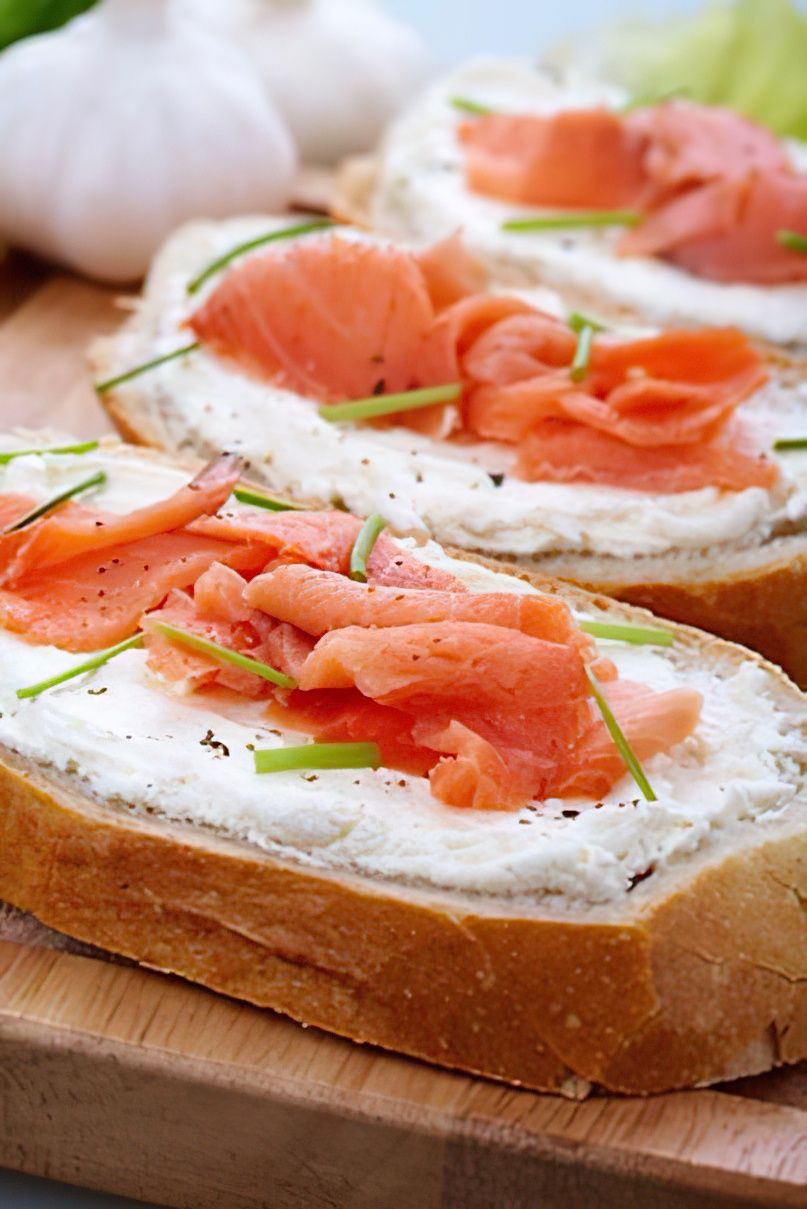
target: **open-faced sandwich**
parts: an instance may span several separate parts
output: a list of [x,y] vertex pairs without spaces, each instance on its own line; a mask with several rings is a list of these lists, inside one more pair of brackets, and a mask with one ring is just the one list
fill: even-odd
[[345,512],[294,511],[240,483],[238,459],[226,454],[197,472],[115,443],[71,445],[3,438],[0,475],[0,897],[76,937],[356,1039],[530,1086],[580,1094],[592,1083],[633,1093],[698,1084],[797,1060],[807,1054],[805,699],[782,674],[745,650],[573,589],[389,534]]
[[777,345],[807,345],[807,146],[777,139],[771,132],[727,109],[696,104],[681,96],[652,101],[631,98],[620,88],[571,73],[559,76],[520,61],[483,60],[470,63],[436,84],[392,126],[374,162],[349,166],[342,180],[339,209],[397,238],[433,241],[461,228],[466,242],[506,284],[545,284],[559,289],[573,306],[594,307],[611,316],[638,315],[659,323],[682,322],[735,326]]
[[418,250],[352,229],[257,218],[191,225],[176,233],[157,258],[136,311],[116,336],[97,344],[93,357],[100,393],[125,436],[163,448],[207,455],[226,447],[247,457],[250,475],[280,492],[365,514],[378,511],[398,532],[429,531],[439,540],[561,576],[754,646],[807,683],[807,532],[807,387],[735,328],[630,329],[560,306],[557,296],[488,289],[487,272],[456,235]]

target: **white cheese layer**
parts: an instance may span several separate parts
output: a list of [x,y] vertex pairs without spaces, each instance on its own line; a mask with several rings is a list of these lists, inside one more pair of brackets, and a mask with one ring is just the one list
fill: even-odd
[[[773,703],[771,677],[750,661],[719,679],[705,666],[681,669],[671,651],[607,644],[623,675],[660,689],[685,684],[704,693],[703,719],[695,734],[671,754],[654,758],[645,767],[659,800],[645,803],[628,776],[603,801],[557,800],[512,813],[451,809],[432,798],[426,780],[385,769],[255,775],[251,749],[301,741],[300,736],[267,727],[261,705],[216,695],[175,696],[147,671],[144,651],[132,650],[97,670],[33,699],[18,701],[14,690],[69,668],[84,657],[38,646],[0,629],[0,742],[23,755],[76,776],[87,793],[183,824],[206,827],[311,867],[353,872],[416,885],[472,892],[565,910],[620,900],[633,879],[653,868],[660,872],[740,831],[749,838],[803,799],[807,744],[794,730],[798,723]],[[156,500],[185,480],[179,472],[112,450],[77,458],[22,458],[0,471],[0,490],[24,490],[40,498],[100,467],[108,472],[108,486],[94,500],[113,512]],[[534,591],[520,580],[448,558],[431,543],[415,550],[425,561],[449,567],[474,590]]]
[[[120,391],[132,391],[173,448],[213,452],[228,447],[248,457],[252,476],[301,499],[340,500],[358,514],[381,513],[401,532],[426,529],[442,543],[525,557],[547,553],[590,553],[629,557],[764,541],[781,523],[800,520],[807,512],[807,453],[790,454],[781,460],[784,480],[775,492],[756,487],[733,493],[711,488],[665,496],[585,484],[527,483],[507,475],[501,487],[490,477],[510,470],[513,455],[505,446],[492,443],[460,444],[426,438],[404,428],[375,429],[365,425],[334,425],[320,418],[314,402],[247,376],[222,359],[201,349],[141,375]],[[184,322],[205,295],[188,298],[186,285],[205,265],[243,241],[289,220],[249,218],[185,227],[169,241],[155,262],[138,317],[112,340],[116,370],[120,372],[189,343]],[[807,434],[807,383],[791,387],[774,381],[741,409],[757,425],[763,449],[776,436]]]
[[[379,178],[373,197],[371,220],[375,228],[391,236],[428,242],[461,228],[466,244],[483,257],[500,281],[525,285],[539,283],[620,308],[626,308],[659,323],[695,323],[738,326],[749,333],[775,343],[807,343],[807,284],[765,285],[723,284],[700,278],[654,258],[617,257],[613,251],[621,231],[502,232],[503,220],[541,211],[473,194],[465,184],[464,157],[456,136],[457,125],[466,117],[450,104],[451,97],[465,97],[504,112],[541,113],[600,105],[618,107],[628,99],[622,90],[604,82],[570,76],[559,81],[525,61],[484,59],[470,62],[435,84],[390,128],[379,154]],[[807,147],[788,144],[793,157],[807,166]]]

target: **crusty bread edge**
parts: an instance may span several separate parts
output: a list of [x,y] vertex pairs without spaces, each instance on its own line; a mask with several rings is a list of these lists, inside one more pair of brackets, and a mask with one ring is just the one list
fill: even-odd
[[123,815],[76,796],[7,752],[0,764],[0,896],[69,935],[332,1032],[448,1066],[546,1091],[578,1093],[592,1084],[614,1091],[643,1094],[747,1075],[807,1056],[807,956],[803,897],[807,831],[768,841],[713,865],[630,923],[590,923],[478,909],[473,901],[407,893],[379,883],[316,873],[195,831]]
[[[587,920],[508,909],[500,900],[413,890],[368,879],[317,871],[197,829],[131,814],[118,804],[96,804],[73,778],[60,777],[0,748],[0,896],[65,933],[330,1031],[449,1066],[548,1091],[582,1092],[591,1084],[621,1092],[648,1093],[749,1074],[807,1056],[807,827],[766,825],[763,839],[721,857],[695,858],[673,876],[665,896],[642,882],[623,913],[593,909]],[[679,628],[679,641],[721,660],[747,656],[717,639]],[[555,588],[574,603],[600,607],[611,615],[641,619],[642,612],[556,583]],[[778,698],[798,716],[804,699],[779,670],[765,665]],[[508,572],[547,588],[544,578],[512,567]],[[458,553],[501,570],[500,564]]]
[[338,221],[360,226],[370,226],[371,197],[378,181],[378,162],[372,155],[356,155],[346,158],[338,167],[333,181],[330,213]]

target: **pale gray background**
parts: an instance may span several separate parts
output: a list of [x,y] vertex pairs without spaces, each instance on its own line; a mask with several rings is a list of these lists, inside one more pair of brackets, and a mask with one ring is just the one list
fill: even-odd
[[[530,54],[563,38],[590,31],[605,21],[618,16],[661,16],[694,11],[700,6],[698,0],[527,0],[387,0],[386,7],[418,27],[432,48],[437,65],[447,65],[478,52]],[[0,1209],[123,1209],[134,1206],[135,1202],[70,1188],[49,1182],[0,1171]]]

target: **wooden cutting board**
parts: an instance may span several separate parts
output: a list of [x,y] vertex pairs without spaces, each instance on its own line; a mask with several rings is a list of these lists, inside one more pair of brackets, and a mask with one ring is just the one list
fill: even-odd
[[[67,942],[26,917],[0,910],[0,1165],[187,1209],[410,1209],[568,1209],[595,1204],[599,1209],[701,1209],[717,1206],[807,1206],[807,1066],[708,1090],[637,1099],[596,1097],[580,1104],[508,1088],[349,1043]],[[86,377],[82,356],[90,336],[112,330],[121,317],[113,292],[47,270],[19,256],[4,265],[0,279],[0,424],[48,424],[87,437],[109,428]]]

